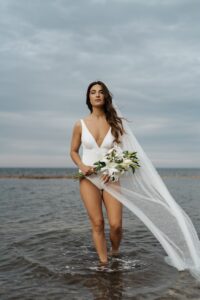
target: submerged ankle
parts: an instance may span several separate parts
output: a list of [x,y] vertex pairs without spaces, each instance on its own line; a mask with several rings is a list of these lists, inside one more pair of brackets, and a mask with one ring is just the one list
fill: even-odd
[[108,260],[107,259],[103,260],[100,259],[100,263],[101,265],[105,265],[108,264]]

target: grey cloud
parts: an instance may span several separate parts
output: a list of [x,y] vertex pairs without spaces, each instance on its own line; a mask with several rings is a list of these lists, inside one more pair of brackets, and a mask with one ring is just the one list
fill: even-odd
[[[182,1],[176,0],[160,1],[128,0],[54,1],[25,1],[3,0],[0,5],[0,67],[1,147],[1,155],[0,165],[4,165],[5,158],[15,149],[19,155],[24,151],[24,165],[28,163],[25,158],[28,153],[32,157],[33,165],[42,161],[40,157],[59,154],[57,162],[71,164],[70,159],[62,155],[68,151],[72,127],[75,121],[88,113],[85,103],[85,92],[89,82],[98,79],[105,81],[113,93],[114,97],[126,116],[133,121],[132,127],[140,140],[153,157],[158,166],[166,161],[162,157],[166,147],[171,150],[166,164],[177,159],[177,165],[184,165],[185,154],[180,156],[181,148],[194,153],[191,165],[200,164],[195,154],[199,148],[198,138],[199,134],[199,110],[200,106],[199,67],[200,59],[199,22],[198,13],[200,6],[198,1]],[[16,158],[13,153],[10,162],[14,162]],[[23,155],[19,161],[23,163]]]

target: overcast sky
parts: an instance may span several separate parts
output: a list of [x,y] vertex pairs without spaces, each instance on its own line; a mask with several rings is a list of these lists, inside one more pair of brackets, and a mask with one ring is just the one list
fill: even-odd
[[0,143],[0,166],[60,167],[74,166],[69,156],[69,148],[72,128],[75,122],[89,113],[85,103],[86,89],[91,81],[100,80],[105,82],[125,117],[132,121],[131,126],[136,137],[145,151],[156,167],[200,167],[200,17],[200,1],[167,0],[30,0],[0,0],[0,126],[1,130]]

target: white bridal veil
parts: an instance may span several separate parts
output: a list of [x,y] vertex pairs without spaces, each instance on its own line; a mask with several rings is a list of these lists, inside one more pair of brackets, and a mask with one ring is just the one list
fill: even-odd
[[[123,118],[123,123],[126,133],[122,137],[122,142],[121,146],[123,150],[136,151],[139,159],[140,168],[136,169],[135,173],[130,172],[120,178],[120,184],[110,183],[104,184],[103,188],[134,213],[145,224],[158,240],[167,254],[165,258],[166,262],[180,271],[183,270],[188,269],[195,278],[200,281],[200,242],[197,233],[189,217],[184,211],[176,202],[168,190],[166,186],[150,160],[145,153],[125,120]],[[99,187],[100,176],[91,176],[86,177]],[[119,117],[123,117],[116,104],[113,104]]]

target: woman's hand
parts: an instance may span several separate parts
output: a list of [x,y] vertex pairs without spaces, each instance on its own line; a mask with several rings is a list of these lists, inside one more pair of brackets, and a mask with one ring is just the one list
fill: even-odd
[[82,164],[80,167],[80,169],[83,174],[83,175],[88,176],[94,173],[95,173],[94,168],[95,167],[84,165],[86,164]]
[[105,174],[106,175],[102,175],[101,178],[104,182],[104,184],[108,182],[109,182],[110,176]]

